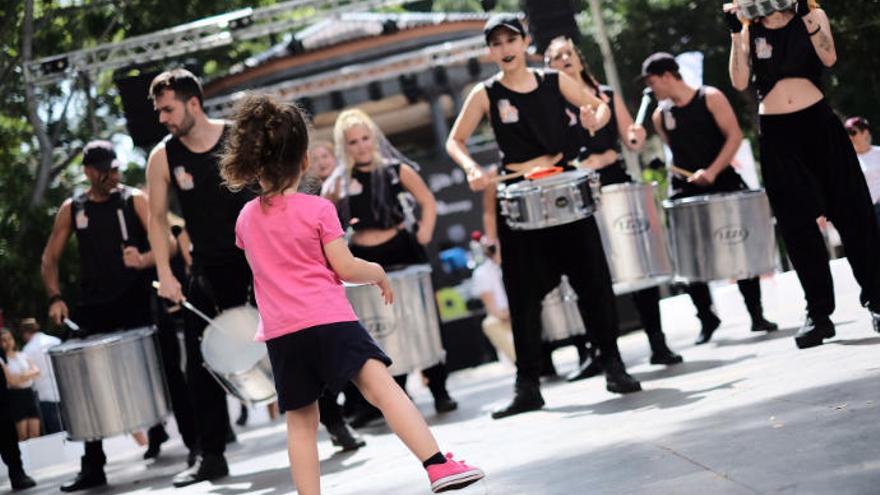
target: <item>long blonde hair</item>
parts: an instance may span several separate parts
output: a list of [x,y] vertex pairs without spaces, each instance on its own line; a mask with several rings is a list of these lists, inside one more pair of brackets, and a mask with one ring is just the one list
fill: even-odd
[[350,156],[346,150],[345,141],[345,132],[354,127],[360,125],[365,126],[369,131],[372,136],[374,145],[373,154],[373,161],[375,166],[381,166],[384,161],[381,155],[379,147],[379,143],[381,131],[372,119],[362,110],[355,108],[345,110],[339,114],[335,122],[333,133],[336,156],[338,161],[345,164],[347,174],[349,174],[354,166],[354,159]]

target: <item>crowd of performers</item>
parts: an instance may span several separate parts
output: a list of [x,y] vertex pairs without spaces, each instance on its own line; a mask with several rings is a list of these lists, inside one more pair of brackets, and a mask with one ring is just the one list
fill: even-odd
[[[484,472],[444,452],[405,392],[406,375],[392,376],[387,368],[393,361],[358,321],[341,282],[376,285],[387,305],[403,295],[394,293],[387,273],[402,267],[425,263],[436,220],[436,201],[412,162],[395,150],[369,116],[356,108],[339,114],[331,142],[309,142],[308,118],[295,106],[258,95],[246,96],[229,123],[204,114],[200,80],[184,69],[174,69],[155,77],[148,92],[169,135],[149,153],[146,193],[120,183],[119,164],[110,142],[94,140],[85,147],[82,160],[90,188],[61,204],[43,256],[43,277],[49,300],[49,317],[57,324],[76,320],[81,336],[156,325],[176,424],[189,454],[186,469],[172,479],[175,488],[228,475],[224,451],[230,432],[226,393],[204,365],[199,343],[208,323],[176,305],[186,300],[211,317],[244,304],[255,304],[262,318],[255,339],[266,342],[280,410],[285,413],[292,477],[299,494],[320,493],[316,432],[319,420],[344,450],[365,445],[345,421],[337,396],[344,391],[351,422],[358,427],[381,415],[425,469],[433,492],[459,488],[483,478]],[[623,148],[640,151],[648,134],[615,93],[596,79],[573,43],[564,37],[552,40],[545,54],[545,69],[527,66],[528,35],[517,16],[495,15],[483,28],[490,55],[500,71],[472,88],[445,144],[450,157],[465,171],[471,189],[484,192],[487,261],[473,276],[487,309],[486,334],[517,367],[513,400],[491,414],[495,420],[544,407],[539,380],[547,359],[541,336],[542,299],[565,276],[576,294],[588,337],[574,340],[581,360],[570,381],[604,374],[608,391],[623,394],[641,391],[641,384],[628,374],[617,344],[619,327],[610,272],[594,216],[542,230],[511,229],[495,195],[495,184],[514,185],[525,173],[553,166],[594,170],[604,186],[631,182],[622,160]],[[829,219],[838,230],[875,329],[880,331],[880,258],[870,254],[879,244],[880,161],[863,117],[841,123],[822,94],[821,75],[837,58],[827,14],[809,1],[800,3],[746,22],[731,5],[722,12],[731,32],[730,79],[737,90],[755,87],[759,103],[761,164],[764,182],[785,246],[806,295],[807,315],[794,340],[799,348],[813,347],[834,336],[834,295],[827,251],[816,219]],[[657,52],[643,61],[641,79],[660,102],[652,117],[654,130],[673,152],[672,198],[741,191],[747,186],[730,164],[743,136],[726,95],[712,86],[692,87],[683,80],[674,56]],[[650,344],[652,364],[675,365],[683,358],[668,347],[661,324],[658,287],[631,294]],[[107,484],[102,443],[87,441],[78,476],[60,488],[67,493]],[[78,237],[81,295],[77,308],[68,308],[59,282],[59,261],[70,236]],[[485,171],[471,156],[465,143],[487,117],[500,151],[501,166]],[[33,485],[21,467],[13,418],[4,414],[0,428],[3,455],[14,489]],[[706,283],[686,286],[702,325],[696,344],[708,342],[720,324]],[[459,407],[446,388],[447,370],[442,359],[421,370],[439,415]],[[774,332],[778,326],[764,318],[758,278],[737,281],[755,332]],[[4,365],[5,402],[23,381],[11,364]],[[182,373],[174,318],[183,314],[186,368]],[[149,430],[151,456],[156,456],[167,434],[160,423]],[[176,197],[185,229],[168,213],[171,196]]]

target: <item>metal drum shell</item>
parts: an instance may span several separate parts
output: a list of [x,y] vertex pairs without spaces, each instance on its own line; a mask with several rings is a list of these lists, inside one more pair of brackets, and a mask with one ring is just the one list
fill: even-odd
[[150,427],[158,423],[170,412],[170,401],[156,341],[155,328],[146,327],[122,332],[95,335],[82,339],[75,339],[50,348],[49,352],[60,397],[62,419],[70,439],[85,441],[97,440]]
[[245,305],[223,310],[204,331],[200,345],[205,366],[218,382],[228,393],[245,402],[254,405],[269,403],[276,399],[276,389],[265,343],[253,340],[259,326],[259,313],[253,306]]
[[596,218],[611,276],[615,294],[623,294],[662,284],[673,278],[673,268],[666,240],[666,234],[658,212],[655,193],[656,183],[643,183],[631,182],[610,185],[602,187]]
[[510,228],[517,230],[537,230],[572,223],[588,217],[595,211],[595,205],[593,188],[598,176],[592,171],[579,170],[564,172],[551,177],[529,181],[523,181],[499,187],[498,195],[501,212]]
[[554,342],[564,340],[574,336],[587,334],[578,306],[578,297],[567,281],[567,277],[563,276],[560,285],[555,288],[545,295],[542,304],[541,320],[542,324],[542,339],[546,342]]
[[775,271],[775,237],[769,201],[763,189],[687,197],[662,203],[668,218],[671,254],[677,278],[692,282],[705,282],[721,279],[747,279]]
[[393,305],[386,305],[380,293],[375,286],[366,284],[358,285],[346,285],[346,294],[361,323],[393,362],[388,371],[393,375],[399,375],[427,368],[445,361],[445,352],[441,342],[439,322],[430,275],[432,270],[429,265],[413,265],[400,270],[388,272],[395,299]]

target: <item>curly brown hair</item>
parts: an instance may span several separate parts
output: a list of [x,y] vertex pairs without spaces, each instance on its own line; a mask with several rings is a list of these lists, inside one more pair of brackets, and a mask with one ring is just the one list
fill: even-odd
[[220,172],[226,186],[234,192],[249,187],[259,188],[262,204],[267,204],[272,197],[279,195],[296,184],[302,174],[309,144],[308,125],[303,111],[294,104],[279,101],[269,95],[247,95],[237,106],[231,131],[221,158]]

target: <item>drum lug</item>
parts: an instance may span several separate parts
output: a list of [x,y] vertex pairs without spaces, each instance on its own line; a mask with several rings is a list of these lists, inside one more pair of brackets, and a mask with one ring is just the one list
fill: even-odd
[[590,175],[588,179],[588,183],[592,194],[593,203],[598,207],[601,201],[601,188],[600,177],[598,173],[591,171]]
[[585,210],[586,205],[585,204],[583,195],[577,185],[570,185],[569,189],[573,198],[575,198],[575,206],[574,204],[576,210],[581,211]]

